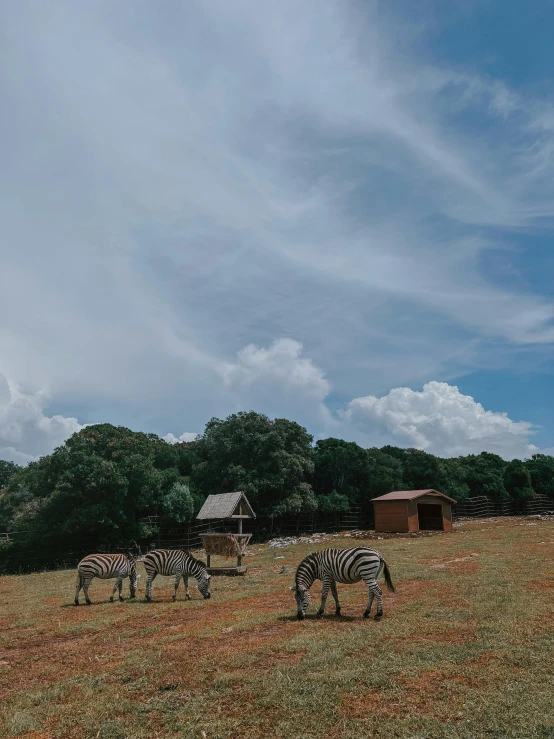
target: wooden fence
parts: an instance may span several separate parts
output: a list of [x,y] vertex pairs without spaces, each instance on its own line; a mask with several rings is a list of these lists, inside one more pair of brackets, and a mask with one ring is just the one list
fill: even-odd
[[511,500],[506,500],[499,502],[494,501],[484,496],[474,497],[456,505],[453,514],[454,520],[467,517],[474,518],[480,518],[500,516],[527,515],[536,515],[543,514],[554,511],[554,501],[549,497],[542,495],[537,495],[535,499],[518,503]]
[[[319,532],[331,532],[374,529],[373,513],[354,507],[349,513],[337,514],[323,514],[318,511],[308,515],[268,518],[261,517],[243,522],[243,533],[252,533],[254,541],[266,541],[270,538],[308,535]],[[97,550],[93,542],[80,541],[78,547],[64,547],[63,541],[59,540],[55,543],[46,543],[39,549],[30,550],[25,546],[27,537],[25,531],[13,533],[0,533],[0,574],[37,571],[59,568],[74,568],[81,558]],[[202,549],[202,534],[211,531],[215,532],[236,531],[236,522],[177,524],[153,516],[141,520],[147,533],[139,542],[125,542],[111,551],[132,551],[136,554],[144,554],[154,548],[182,548],[193,552]],[[534,515],[554,512],[554,501],[546,496],[538,496],[533,500],[518,504],[511,501],[495,502],[481,495],[454,506],[453,519],[519,515]],[[45,542],[50,540],[46,535]]]

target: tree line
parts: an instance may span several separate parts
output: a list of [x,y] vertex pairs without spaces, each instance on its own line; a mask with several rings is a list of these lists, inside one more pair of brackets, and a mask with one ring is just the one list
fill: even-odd
[[[107,424],[91,425],[76,433],[52,453],[22,468],[10,462],[0,462],[0,532],[25,532],[26,547],[76,546],[85,540],[98,549],[107,549],[144,538],[144,518],[153,515],[170,522],[187,523],[193,520],[207,495],[240,490],[244,491],[259,517],[279,517],[319,510],[326,514],[344,512],[356,507],[369,512],[373,498],[395,490],[435,488],[460,502],[482,494],[496,502],[507,500],[521,502],[542,494],[554,498],[554,457],[538,454],[524,461],[507,461],[489,452],[446,460],[420,450],[388,446],[366,449],[353,442],[332,438],[316,441],[300,424],[284,419],[272,419],[251,411],[211,420],[196,441],[171,444],[157,436]],[[0,540],[0,556],[16,544]]]

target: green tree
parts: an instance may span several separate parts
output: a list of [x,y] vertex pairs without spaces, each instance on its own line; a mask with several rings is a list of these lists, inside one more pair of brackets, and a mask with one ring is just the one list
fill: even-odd
[[368,500],[403,488],[403,482],[402,475],[403,473],[401,461],[395,456],[376,448],[369,448],[367,453],[369,468],[369,483],[366,494]]
[[323,513],[332,514],[347,512],[350,510],[350,504],[347,496],[339,493],[334,489],[330,494],[318,496],[318,502],[319,508]]
[[0,502],[0,514],[4,519],[11,515],[11,525],[31,532],[38,540],[63,542],[67,548],[82,541],[89,541],[96,546],[119,546],[124,542],[136,539],[140,534],[140,517],[163,511],[164,500],[174,484],[182,480],[178,467],[171,465],[166,442],[154,435],[133,432],[123,427],[115,427],[109,424],[101,424],[87,427],[75,434],[52,453],[13,475]]
[[314,464],[313,487],[317,496],[328,496],[334,491],[348,500],[351,505],[359,503],[366,494],[370,484],[370,465],[367,452],[355,443],[333,438],[317,441],[312,453],[312,457]]
[[230,416],[224,420],[214,418],[207,424],[203,435],[195,442],[199,463],[195,465],[191,478],[196,489],[205,495],[242,490],[259,515],[278,515],[314,510],[318,505],[310,483],[313,470],[311,455],[312,436],[299,424],[283,419],[270,420],[267,416],[253,412],[242,412]]
[[466,471],[466,480],[469,490],[469,497],[485,496],[495,501],[499,502],[506,499],[508,495],[504,483],[504,469],[507,463],[500,456],[487,452],[483,452],[478,455],[469,455],[458,459]]
[[535,454],[524,463],[530,474],[531,486],[537,494],[547,496],[554,500],[554,457],[543,454]]
[[469,494],[469,486],[467,482],[467,470],[459,459],[450,458],[448,459],[439,459],[439,464],[440,472],[438,484],[433,487],[459,502],[466,500]]
[[15,473],[22,468],[20,466],[10,461],[0,460],[0,490],[6,486],[11,478]]
[[168,518],[179,523],[189,523],[193,518],[195,511],[194,499],[191,493],[189,485],[185,483],[176,482],[172,486],[163,500],[162,509],[164,515]]
[[537,496],[531,485],[531,479],[529,471],[525,465],[521,460],[515,459],[507,464],[504,471],[504,484],[507,492],[513,500],[519,502],[532,499]]
[[436,489],[440,491],[443,486],[442,471],[439,459],[433,455],[417,449],[406,449],[402,464],[404,484],[406,488],[411,490],[430,489]]

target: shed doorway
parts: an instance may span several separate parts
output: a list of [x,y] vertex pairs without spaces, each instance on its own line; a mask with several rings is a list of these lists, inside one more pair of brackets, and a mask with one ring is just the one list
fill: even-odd
[[428,504],[418,503],[417,506],[418,511],[419,527],[420,530],[443,530],[444,528],[443,524],[442,505],[438,504]]

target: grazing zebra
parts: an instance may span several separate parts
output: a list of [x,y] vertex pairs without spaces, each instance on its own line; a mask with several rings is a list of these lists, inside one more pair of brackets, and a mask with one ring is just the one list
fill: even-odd
[[136,598],[137,578],[135,560],[122,554],[91,554],[84,558],[78,565],[78,574],[75,597],[75,605],[79,605],[79,594],[82,587],[87,605],[91,604],[88,593],[89,587],[94,577],[105,579],[117,578],[110,599],[113,603],[115,591],[119,589],[119,600],[123,602],[122,591],[122,580],[128,576],[130,580],[130,598]]
[[172,597],[175,602],[180,580],[183,576],[186,592],[186,600],[191,599],[188,587],[189,574],[195,577],[199,589],[204,598],[210,598],[210,576],[205,565],[188,553],[182,550],[172,550],[156,549],[145,555],[141,560],[144,565],[147,574],[146,589],[146,601],[152,601],[152,582],[158,574],[165,576],[175,575],[174,593]]
[[373,549],[362,547],[345,549],[328,549],[310,554],[299,565],[296,572],[295,585],[291,588],[295,593],[298,620],[303,620],[311,600],[309,590],[316,579],[322,580],[322,600],[316,617],[323,616],[327,596],[330,588],[336,605],[336,615],[340,615],[340,607],[336,586],[337,582],[349,584],[363,580],[369,588],[369,601],[363,616],[368,619],[374,598],[377,595],[377,612],[374,620],[379,620],[383,615],[382,592],[376,581],[382,569],[388,589],[394,592],[394,588],[387,565],[380,553]]

